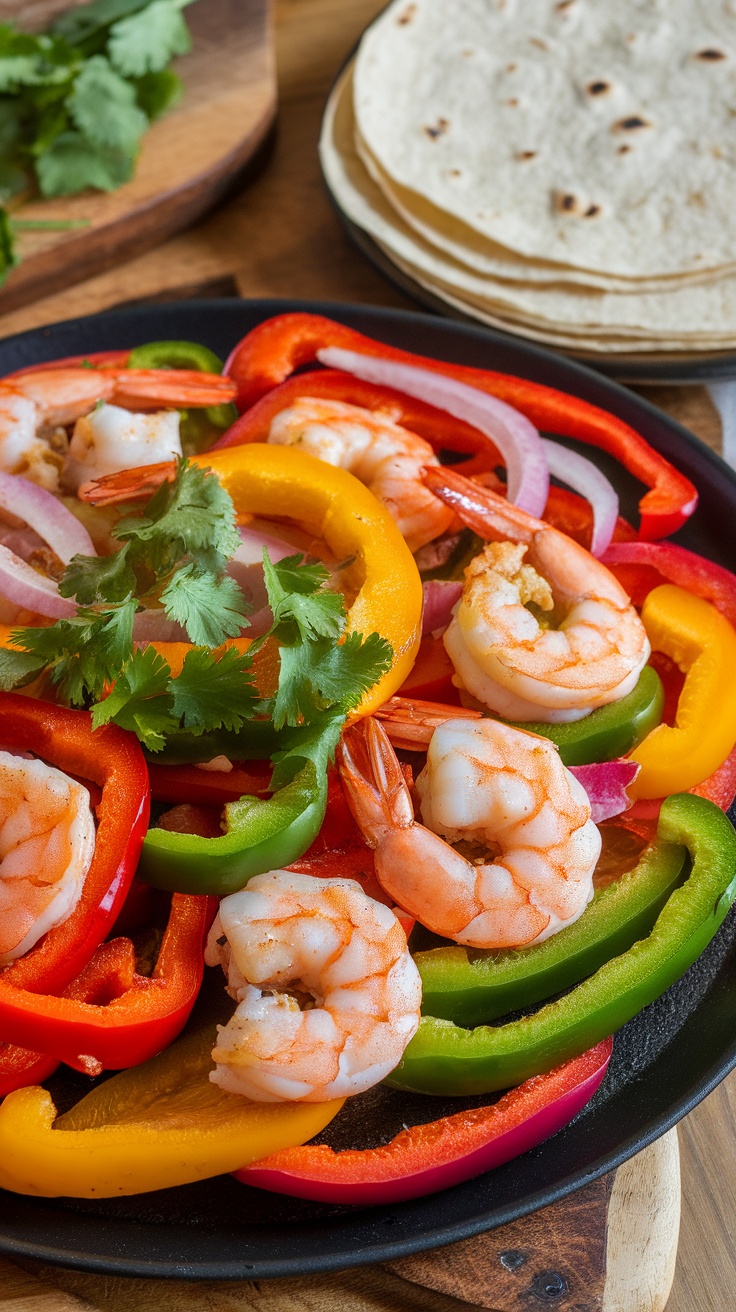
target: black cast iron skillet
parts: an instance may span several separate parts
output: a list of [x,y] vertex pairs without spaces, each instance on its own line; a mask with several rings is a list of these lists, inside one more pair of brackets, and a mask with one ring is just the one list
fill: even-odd
[[[570,1126],[537,1149],[487,1175],[422,1200],[361,1210],[282,1198],[240,1185],[229,1177],[137,1197],[96,1202],[32,1199],[0,1192],[0,1252],[121,1275],[229,1279],[294,1275],[392,1259],[490,1229],[559,1199],[625,1161],[685,1116],[736,1064],[736,917],[729,916],[711,945],[681,981],[618,1033],[607,1080],[593,1101]],[[565,389],[620,415],[694,480],[700,491],[700,509],[677,540],[735,569],[736,476],[714,454],[665,414],[594,372],[506,335],[422,315],[368,307],[306,302],[205,300],[128,309],[55,325],[0,342],[0,376],[27,364],[90,351],[131,347],[154,339],[197,339],[224,356],[243,334],[266,317],[292,309],[324,313],[386,342],[435,357],[512,372]],[[613,461],[589,447],[586,451],[613,477],[622,499],[623,512],[634,517],[641,488]],[[392,1093],[385,1114],[401,1119],[403,1094]],[[448,1106],[432,1099],[431,1115],[443,1115]],[[68,1074],[67,1097],[77,1077]]]

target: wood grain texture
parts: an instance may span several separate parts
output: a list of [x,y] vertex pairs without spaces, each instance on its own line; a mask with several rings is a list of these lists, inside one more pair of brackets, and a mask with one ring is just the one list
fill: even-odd
[[23,219],[87,221],[87,226],[68,231],[21,233],[17,243],[22,262],[0,291],[0,314],[97,273],[145,250],[195,221],[232,186],[263,143],[276,113],[276,87],[270,28],[270,0],[199,0],[186,14],[193,36],[193,51],[175,64],[186,86],[181,104],[150,127],[144,139],[133,180],[110,194],[85,191],[79,195],[24,204]]
[[590,1184],[565,1200],[491,1232],[393,1263],[389,1269],[420,1285],[455,1296],[476,1307],[514,1312],[536,1312],[541,1307],[553,1307],[564,1312],[597,1312],[602,1309],[606,1274],[606,1231],[612,1175]]
[[[351,246],[332,210],[319,175],[316,146],[321,111],[332,78],[363,28],[382,6],[382,0],[276,0],[276,34],[280,100],[279,135],[273,156],[259,179],[186,233],[105,273],[0,318],[0,334],[7,335],[53,321],[102,310],[117,303],[218,280],[233,279],[243,295],[301,296],[416,308],[410,300],[384,280]],[[736,1153],[736,1073],[680,1125],[683,1193],[679,1256],[667,1312],[731,1312],[736,1305]],[[389,1290],[392,1310],[458,1311],[462,1305],[437,1293],[424,1292],[393,1276],[359,1272],[340,1305],[335,1276],[322,1278],[336,1308],[359,1312],[381,1308],[378,1287]],[[671,412],[717,451],[720,444],[720,425],[705,388],[638,388],[647,399]],[[163,1301],[171,1286],[152,1286],[148,1304],[115,1304],[117,1282],[97,1277],[97,1307],[119,1312],[158,1307],[164,1312],[179,1312],[176,1303]],[[234,1303],[228,1287],[201,1291],[199,1308],[214,1312],[246,1305]],[[57,1278],[69,1293],[91,1298],[91,1277],[46,1270],[46,1281]],[[7,1312],[69,1312],[69,1305],[35,1302],[12,1304]],[[313,1312],[306,1294],[290,1293],[297,1312]],[[11,1297],[4,1266],[0,1270],[0,1292]],[[412,1303],[402,1302],[397,1290],[411,1291]],[[27,0],[27,4],[55,2],[51,0]],[[640,1158],[629,1169],[640,1170]]]
[[602,1312],[663,1312],[672,1286],[677,1256],[681,1209],[681,1180],[677,1130],[673,1129],[616,1172],[609,1209],[607,1258],[608,1266]]

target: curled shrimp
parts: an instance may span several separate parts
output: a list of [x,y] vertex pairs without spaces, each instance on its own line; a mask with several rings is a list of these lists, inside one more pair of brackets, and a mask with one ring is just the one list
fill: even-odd
[[443,639],[461,685],[482,704],[508,719],[565,722],[582,718],[598,707],[618,700],[632,691],[651,651],[646,632],[625,590],[606,567],[569,536],[527,514],[490,490],[471,482],[451,470],[428,467],[423,474],[426,484],[456,512],[462,521],[490,542],[466,569],[463,595]]
[[415,820],[411,796],[387,734],[378,720],[366,719],[344,733],[340,749],[339,768],[351,809],[368,843],[375,848],[375,872],[386,893],[431,931],[473,948],[515,948],[542,941],[579,918],[593,895],[593,874],[601,848],[601,837],[591,818],[589,799],[581,785],[563,766],[555,746],[547,740],[491,719],[449,718],[432,732],[425,767],[416,780],[424,825]]
[[367,486],[392,515],[411,550],[415,551],[445,532],[454,521],[454,515],[421,482],[422,467],[439,464],[430,444],[384,415],[350,404],[328,399],[304,396],[277,414],[272,421],[267,439],[269,443],[297,446],[325,462],[348,470]]
[[[196,371],[87,368],[80,366],[62,366],[13,375],[0,381],[0,470],[21,475],[55,491],[67,448],[65,428],[92,415],[100,404],[119,410],[118,429],[106,439],[102,430],[91,443],[92,433],[83,431],[72,455],[71,468],[79,474],[79,465],[87,469],[84,477],[94,477],[89,456],[90,448],[106,442],[107,449],[95,466],[97,473],[111,472],[141,461],[138,451],[122,448],[115,463],[114,444],[127,439],[119,418],[136,411],[138,441],[151,464],[163,455],[181,454],[175,408],[217,405],[233,398],[235,387],[228,378]],[[159,425],[139,421],[161,418],[144,412],[165,410],[174,412],[176,439],[172,447],[168,430],[162,434]]]
[[244,890],[224,898],[209,938],[205,960],[211,965],[221,962],[228,978],[228,990],[239,1004],[227,1026],[219,1028],[213,1057],[217,1065],[209,1078],[223,1088],[261,1102],[296,1101],[319,1102],[364,1092],[396,1068],[420,1021],[421,980],[407,947],[406,936],[393,911],[367,896],[356,881],[345,879],[326,879],[280,870],[252,878]]
[[57,769],[35,759],[25,759],[0,750],[0,965],[5,965],[26,953],[47,931],[67,919],[78,902],[95,848],[95,828],[87,789]]

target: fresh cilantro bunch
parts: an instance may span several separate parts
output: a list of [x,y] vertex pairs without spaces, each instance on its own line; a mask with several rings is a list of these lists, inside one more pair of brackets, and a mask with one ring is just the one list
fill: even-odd
[[[264,548],[264,577],[273,618],[271,627],[243,653],[233,647],[221,650],[226,638],[237,636],[247,624],[245,598],[225,568],[240,544],[233,502],[215,475],[181,459],[173,483],[162,485],[141,513],[123,518],[113,531],[122,547],[107,557],[74,556],[61,578],[59,592],[78,601],[76,616],[45,627],[19,629],[10,634],[15,649],[0,649],[0,690],[8,691],[45,674],[67,704],[91,708],[95,727],[112,721],[136,734],[149,751],[158,752],[177,734],[199,735],[220,730],[237,735],[254,716],[270,719],[277,730],[291,728],[276,767],[277,788],[292,775],[296,761],[319,760],[334,749],[345,715],[391,664],[392,648],[380,635],[345,634],[347,620],[342,595],[328,590],[329,574],[324,565],[305,563],[298,554],[274,563]],[[182,625],[193,644],[177,677],[154,646],[136,647],[134,636],[135,613],[157,606]],[[277,642],[281,653],[278,685],[273,697],[260,698],[253,678],[253,657],[270,638]]]
[[96,0],[60,16],[46,34],[31,35],[18,30],[12,23],[0,24],[0,203],[35,183],[44,197],[72,194],[89,187],[110,192],[132,178],[141,140],[149,125],[175,103],[183,92],[180,80],[168,66],[173,57],[191,50],[191,37],[182,10],[194,0]]

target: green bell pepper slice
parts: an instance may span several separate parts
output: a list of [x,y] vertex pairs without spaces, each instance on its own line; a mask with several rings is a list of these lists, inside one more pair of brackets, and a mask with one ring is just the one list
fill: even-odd
[[710,801],[690,794],[676,794],[664,800],[660,816],[657,836],[666,843],[680,843],[689,850],[692,866],[687,880],[672,892],[648,936],[605,964],[566,995],[551,1002],[533,1014],[503,1025],[464,1029],[446,1019],[424,1016],[400,1063],[387,1082],[396,1087],[429,1094],[460,1095],[483,1093],[516,1085],[532,1076],[549,1070],[601,1041],[626,1023],[684,974],[712,939],[736,897],[736,833],[724,813]]
[[191,764],[209,761],[222,754],[232,761],[267,760],[283,749],[287,735],[285,731],[277,731],[270,720],[254,720],[245,723],[239,731],[215,730],[200,734],[181,730],[170,736],[161,750],[154,752],[143,748],[147,759],[156,764],[169,765]]
[[[210,349],[198,343],[186,341],[172,340],[151,342],[132,349],[128,361],[128,367],[138,369],[182,369],[221,374],[225,363]],[[206,449],[215,435],[212,430],[222,431],[230,427],[238,417],[237,407],[230,403],[198,410],[184,411],[181,426],[182,443],[187,455]]]
[[341,713],[329,712],[307,729],[292,730],[283,736],[285,750],[278,752],[271,786],[275,791],[268,800],[247,795],[225,806],[226,832],[220,837],[208,838],[156,828],[149,829],[143,844],[137,876],[155,887],[175,892],[224,896],[243,888],[252,876],[284,867],[299,858],[311,846],[324,821],[328,795],[327,766],[333,756],[346,717]]
[[625,755],[641,742],[661,722],[664,706],[664,690],[657,672],[650,666],[645,666],[634,689],[626,697],[595,710],[581,720],[560,724],[537,722],[513,722],[514,726],[550,739],[558,746],[562,762],[566,766],[576,766],[617,759]]
[[454,945],[416,952],[414,958],[422,978],[424,1015],[450,1020],[461,1026],[482,1025],[509,1012],[519,1010],[572,987],[612,958],[626,951],[651,930],[660,912],[683,874],[687,852],[682,846],[657,839],[645,849],[635,867],[598,892],[579,920],[546,940],[525,949],[484,952]]

